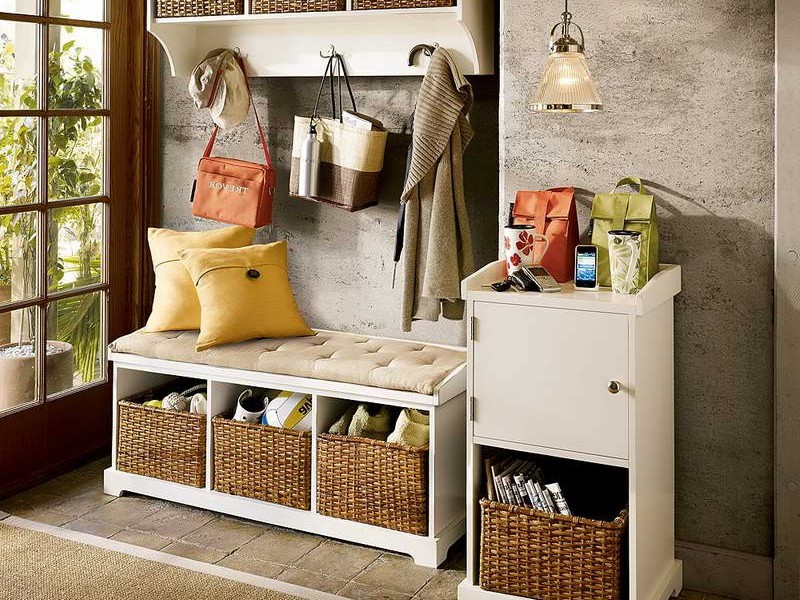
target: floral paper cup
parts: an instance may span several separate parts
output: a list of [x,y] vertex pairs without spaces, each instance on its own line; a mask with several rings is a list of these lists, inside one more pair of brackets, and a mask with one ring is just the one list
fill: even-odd
[[[504,251],[508,275],[524,266],[530,266],[540,263],[549,246],[549,241],[547,237],[537,233],[533,225],[509,225],[504,228]],[[544,241],[544,249],[539,256],[535,256],[537,241]]]

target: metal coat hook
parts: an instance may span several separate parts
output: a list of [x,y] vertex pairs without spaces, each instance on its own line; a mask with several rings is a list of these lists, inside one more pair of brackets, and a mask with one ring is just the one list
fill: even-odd
[[321,58],[329,59],[336,55],[336,51],[334,45],[330,45],[325,49],[319,52]]
[[416,55],[420,52],[423,52],[426,56],[430,57],[439,46],[438,42],[433,45],[425,44],[419,44],[415,46],[410,50],[408,58],[408,66],[413,66]]

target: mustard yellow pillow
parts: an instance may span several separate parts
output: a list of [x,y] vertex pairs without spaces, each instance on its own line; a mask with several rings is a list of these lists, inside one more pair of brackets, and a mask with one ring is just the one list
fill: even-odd
[[155,272],[155,291],[152,311],[144,330],[150,332],[200,329],[200,306],[194,285],[185,266],[180,262],[179,251],[188,248],[233,248],[251,245],[255,234],[255,229],[236,226],[201,232],[179,232],[166,229],[152,228],[148,229],[148,239]]
[[257,245],[234,249],[187,249],[180,252],[181,260],[188,270],[195,285],[201,308],[201,323],[196,350],[201,351],[221,344],[245,341],[256,338],[280,338],[313,335],[297,307],[288,278],[287,267],[287,245],[284,241],[265,245]]

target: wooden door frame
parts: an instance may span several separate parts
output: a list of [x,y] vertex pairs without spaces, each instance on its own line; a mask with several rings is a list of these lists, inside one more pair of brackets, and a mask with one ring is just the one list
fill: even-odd
[[[111,84],[108,159],[110,164],[108,186],[113,203],[110,212],[108,240],[110,299],[108,314],[108,335],[110,340],[141,326],[148,289],[149,258],[146,262],[146,228],[155,217],[149,206],[158,206],[158,182],[154,181],[151,158],[160,141],[152,139],[160,123],[150,123],[149,109],[158,105],[158,88],[151,88],[157,81],[159,56],[145,30],[146,0],[108,0],[110,26],[106,67]],[[32,486],[109,451],[111,434],[111,369],[109,369],[108,382],[70,396],[40,404],[0,418],[0,499]]]
[[774,471],[775,475],[775,515],[774,599],[779,600],[800,600],[800,466],[800,444],[797,431],[800,426],[800,279],[800,202],[797,195],[800,188],[800,77],[800,38],[796,35],[800,22],[800,4],[795,0],[776,0],[775,9],[776,29],[775,150],[775,429]]

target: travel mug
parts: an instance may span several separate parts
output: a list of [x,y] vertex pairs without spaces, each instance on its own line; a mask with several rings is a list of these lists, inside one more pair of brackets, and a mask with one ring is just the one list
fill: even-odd
[[258,423],[265,411],[266,405],[264,398],[260,395],[255,395],[252,389],[245,389],[239,396],[237,400],[237,409],[232,420],[253,423]]
[[614,292],[625,294],[636,294],[640,288],[639,276],[640,268],[640,258],[642,234],[636,231],[626,230],[613,230],[608,232],[608,243],[610,270],[612,286]]
[[[535,226],[531,224],[520,224],[518,225],[507,225],[504,229],[504,249],[507,271],[508,275],[524,266],[532,266],[540,263],[549,246],[549,241],[546,236],[536,233]],[[544,241],[544,250],[536,257],[536,241]]]

